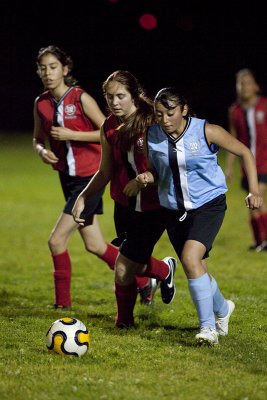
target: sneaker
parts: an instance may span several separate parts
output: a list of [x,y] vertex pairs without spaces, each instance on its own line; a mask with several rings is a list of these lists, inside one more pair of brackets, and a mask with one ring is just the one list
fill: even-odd
[[196,340],[199,345],[205,344],[210,345],[216,345],[219,343],[218,338],[218,333],[216,330],[209,327],[203,327],[200,329],[200,333],[199,333],[195,336]]
[[235,304],[230,300],[227,300],[228,306],[228,312],[226,316],[224,317],[216,317],[215,315],[216,329],[218,334],[222,336],[226,336],[228,333],[228,326],[230,317],[233,312],[235,308]]
[[116,321],[115,323],[115,327],[119,329],[128,329],[133,328],[135,327],[134,323],[125,323]]
[[140,300],[141,304],[150,305],[152,304],[153,297],[155,293],[158,286],[158,283],[156,279],[154,278],[152,278],[149,280],[149,284],[143,288],[138,288],[138,290],[140,294]]
[[166,304],[170,304],[174,298],[176,293],[176,290],[174,280],[175,270],[176,272],[177,261],[175,258],[171,257],[166,257],[161,261],[163,261],[169,266],[170,272],[168,276],[165,280],[160,283],[162,301]]
[[267,242],[265,239],[260,245],[256,246],[255,251],[257,252],[266,251],[267,249]]
[[54,304],[54,309],[68,310],[70,307],[71,306],[67,306]]

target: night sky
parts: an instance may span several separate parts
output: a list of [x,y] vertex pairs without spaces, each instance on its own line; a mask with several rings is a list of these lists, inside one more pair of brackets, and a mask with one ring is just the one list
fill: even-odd
[[[33,125],[32,112],[34,99],[42,90],[42,85],[36,73],[36,58],[39,48],[52,44],[62,47],[71,55],[74,61],[74,75],[82,87],[95,97],[101,107],[105,112],[105,102],[102,95],[101,84],[115,69],[127,69],[136,75],[150,96],[154,96],[158,90],[165,86],[175,85],[185,93],[195,114],[227,128],[227,109],[235,97],[235,74],[239,68],[250,67],[256,74],[261,85],[263,93],[267,95],[267,14],[264,10],[264,1],[256,1],[245,6],[243,2],[219,2],[164,0],[120,0],[113,2],[106,0],[87,1],[89,11],[85,9],[86,1],[35,1],[30,4],[26,1],[16,5],[12,0],[1,6],[0,15],[1,69],[1,131],[31,132]],[[138,22],[143,13],[150,13],[157,17],[158,23],[157,28],[150,30],[143,29]]]

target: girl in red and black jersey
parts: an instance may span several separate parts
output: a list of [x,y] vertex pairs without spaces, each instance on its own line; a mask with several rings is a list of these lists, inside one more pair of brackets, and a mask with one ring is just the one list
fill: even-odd
[[[76,81],[71,74],[73,64],[71,58],[60,48],[53,46],[49,46],[40,49],[37,58],[37,72],[46,90],[34,102],[34,131],[33,146],[44,163],[49,164],[58,172],[62,189],[66,200],[66,204],[53,229],[48,242],[54,266],[55,302],[55,308],[69,307],[71,303],[70,285],[71,281],[71,262],[67,248],[68,242],[73,233],[78,229],[87,250],[96,255],[108,264],[113,269],[118,250],[115,246],[105,242],[98,223],[97,214],[103,214],[102,193],[97,193],[88,201],[84,210],[83,216],[86,221],[83,227],[74,222],[71,212],[77,196],[86,186],[98,169],[101,155],[100,136],[99,129],[105,118],[98,105],[94,99],[80,87],[76,86]],[[46,142],[50,144],[46,148]]]
[[117,306],[116,326],[121,328],[128,327],[134,324],[133,310],[136,302],[138,278],[149,277],[160,282],[162,299],[164,303],[169,304],[175,296],[175,287],[173,279],[176,267],[176,259],[168,256],[161,261],[151,257],[154,246],[160,238],[165,229],[165,217],[160,206],[156,186],[152,186],[141,191],[135,177],[147,169],[146,155],[144,148],[145,132],[154,119],[153,104],[145,95],[138,81],[130,72],[119,70],[110,75],[103,85],[104,94],[111,114],[105,121],[101,128],[101,135],[102,155],[99,170],[79,196],[73,209],[73,217],[82,227],[85,221],[81,214],[88,201],[110,181],[110,193],[115,203],[114,220],[118,236],[122,237],[119,256],[116,261],[115,272],[115,291]]
[[[236,87],[237,99],[231,106],[229,110],[229,116],[230,132],[249,148],[255,157],[258,176],[260,194],[263,198],[263,204],[261,208],[257,210],[249,210],[249,221],[253,236],[254,242],[249,248],[259,253],[263,250],[267,250],[267,159],[267,97],[260,94],[260,87],[253,72],[248,69],[240,69],[236,75]],[[226,173],[227,178],[231,181],[233,177],[233,162],[235,157],[232,153],[228,153]],[[241,186],[246,192],[248,188],[247,178],[242,164],[241,173]]]

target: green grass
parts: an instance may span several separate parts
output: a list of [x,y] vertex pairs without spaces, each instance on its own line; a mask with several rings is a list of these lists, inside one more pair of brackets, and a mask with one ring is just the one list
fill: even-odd
[[[0,191],[1,205],[0,246],[1,250],[0,273],[1,350],[0,355],[0,400],[52,400],[56,399],[123,400],[149,399],[190,400],[195,399],[258,400],[267,398],[267,261],[267,253],[248,252],[247,248],[251,241],[247,210],[244,204],[244,193],[240,191],[238,177],[227,193],[228,211],[222,228],[216,239],[208,264],[225,296],[235,301],[236,309],[232,317],[228,336],[220,339],[220,345],[214,348],[194,346],[194,337],[197,331],[197,317],[188,292],[187,282],[180,267],[176,274],[177,296],[169,306],[161,302],[160,294],[156,293],[154,305],[150,307],[141,306],[138,301],[135,311],[137,330],[119,331],[113,327],[116,307],[113,289],[113,274],[101,260],[85,251],[80,237],[75,234],[70,243],[69,249],[73,265],[72,295],[73,307],[71,311],[60,311],[52,309],[53,297],[52,264],[47,244],[49,234],[63,206],[63,197],[59,187],[57,174],[48,166],[41,163],[31,146],[31,136],[2,133],[0,137]],[[65,357],[46,351],[45,336],[50,324],[61,316],[73,316],[83,321],[90,331],[92,343],[91,351],[81,358]],[[106,240],[114,238],[113,215],[113,205],[107,188],[105,195],[105,215],[99,218]],[[175,254],[164,233],[153,254],[159,258]],[[220,161],[224,164],[223,152]]]

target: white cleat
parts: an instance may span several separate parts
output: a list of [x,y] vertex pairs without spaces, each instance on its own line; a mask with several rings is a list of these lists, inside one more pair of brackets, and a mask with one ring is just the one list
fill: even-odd
[[206,344],[211,346],[216,345],[219,343],[218,338],[218,334],[216,330],[209,327],[203,327],[200,329],[200,333],[199,333],[195,336],[196,340],[199,345]]
[[228,312],[226,316],[224,317],[216,317],[215,315],[216,329],[218,334],[222,336],[226,336],[228,333],[228,329],[229,321],[230,317],[233,312],[235,308],[235,306],[234,302],[230,300],[226,300],[228,304]]

